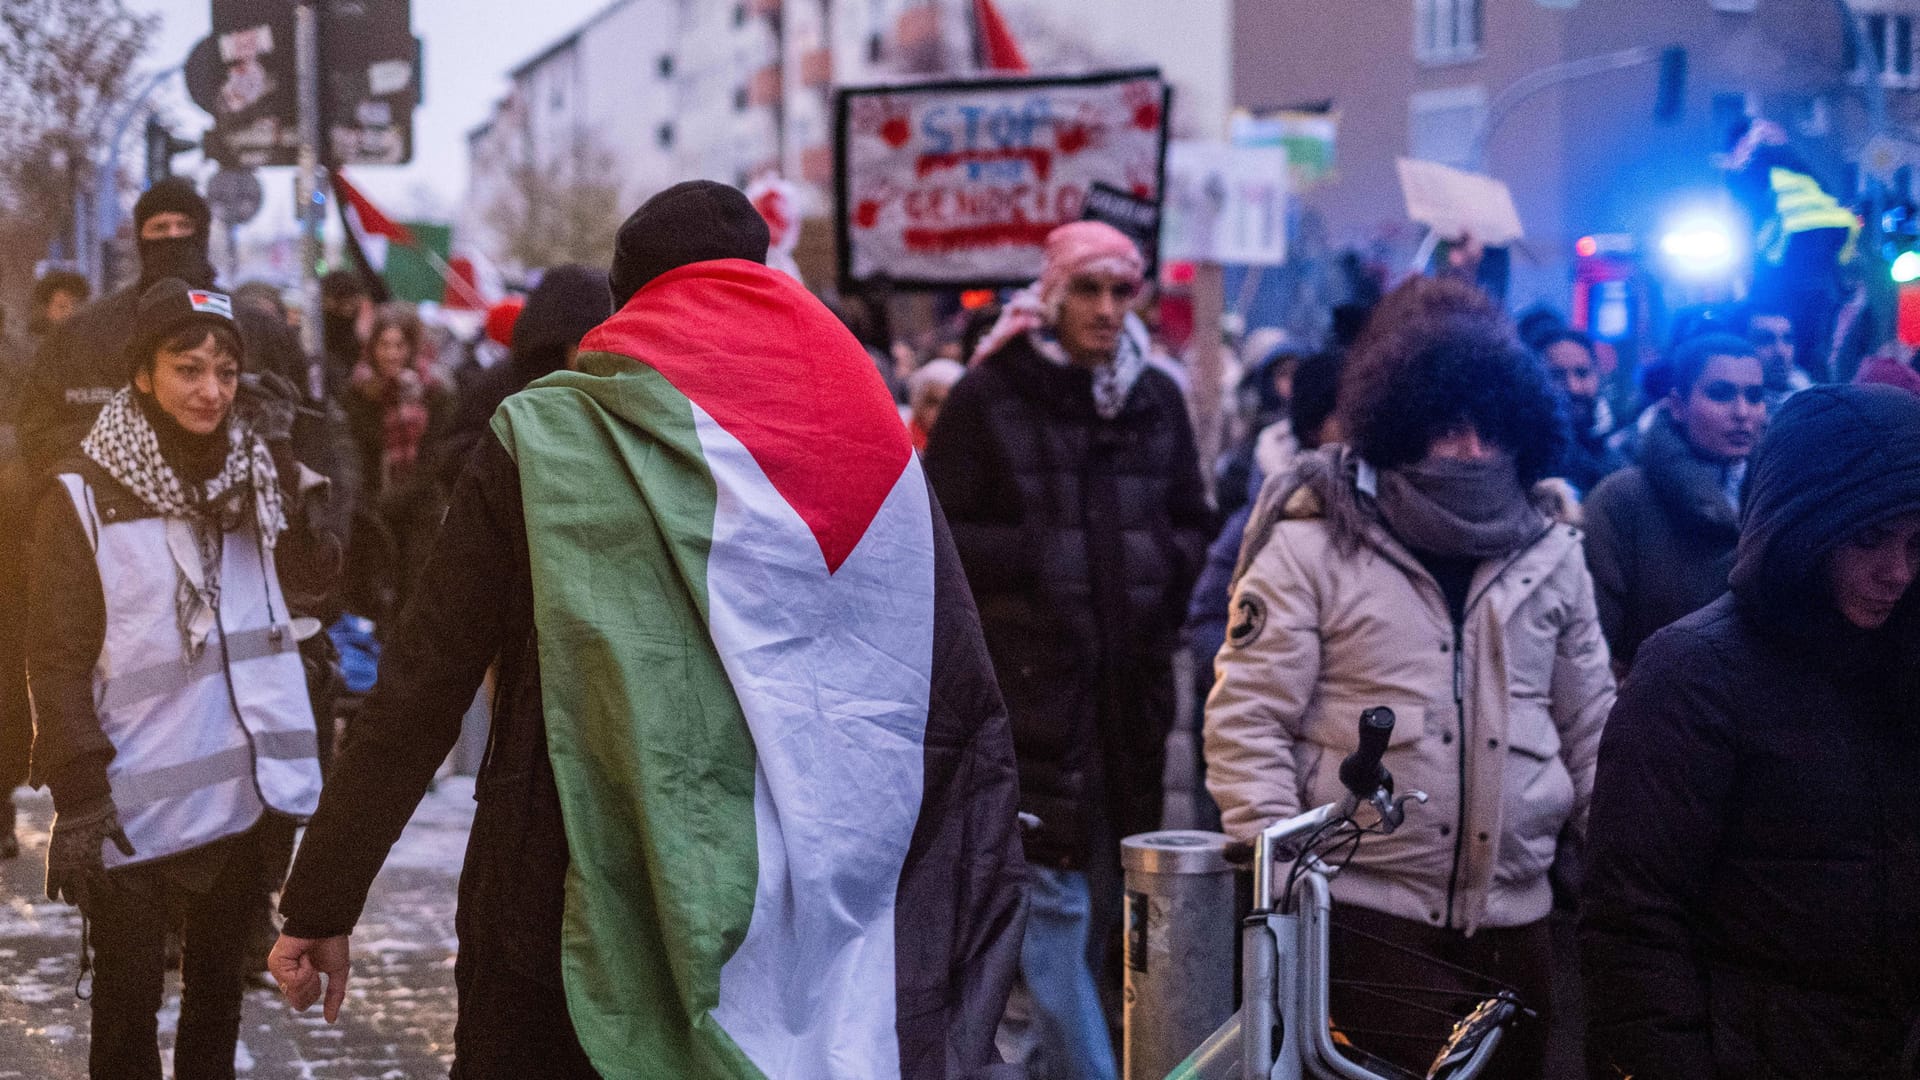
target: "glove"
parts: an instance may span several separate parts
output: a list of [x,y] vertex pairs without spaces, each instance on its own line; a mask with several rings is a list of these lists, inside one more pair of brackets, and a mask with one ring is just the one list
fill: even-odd
[[241,381],[247,416],[255,433],[270,446],[290,440],[302,401],[300,391],[287,378],[272,372],[242,374]]
[[74,811],[57,813],[52,830],[47,855],[46,895],[48,899],[71,903],[85,911],[90,907],[90,897],[104,886],[106,873],[101,845],[110,839],[124,856],[130,857],[136,854],[118,819],[117,810],[110,797],[82,805]]

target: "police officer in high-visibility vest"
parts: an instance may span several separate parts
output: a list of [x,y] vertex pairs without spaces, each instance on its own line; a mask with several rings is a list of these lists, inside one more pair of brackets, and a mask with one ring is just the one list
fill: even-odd
[[183,933],[183,983],[172,1075],[181,1080],[232,1076],[248,956],[241,926],[258,893],[263,837],[314,811],[320,788],[315,723],[284,589],[315,592],[338,571],[338,549],[307,524],[316,478],[292,459],[286,424],[262,420],[272,409],[235,414],[244,350],[226,295],[165,278],[143,293],[127,354],[131,381],[105,405],[79,451],[38,494],[28,554],[28,676],[35,723],[32,782],[49,785],[57,811],[48,850],[47,894],[79,905],[89,929],[94,958],[90,1076],[158,1080],[161,1074],[156,1036],[169,930]]
[[1747,208],[1756,230],[1752,299],[1762,310],[1783,312],[1791,318],[1795,336],[1795,362],[1815,381],[1830,381],[1830,336],[1841,296],[1840,267],[1853,261],[1861,221],[1821,186],[1805,162],[1789,147],[1786,132],[1773,122],[1755,118],[1740,131],[1724,161],[1733,195]]

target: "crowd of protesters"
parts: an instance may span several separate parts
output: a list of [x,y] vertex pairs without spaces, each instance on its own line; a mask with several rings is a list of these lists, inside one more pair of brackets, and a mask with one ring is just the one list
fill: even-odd
[[[1511,316],[1459,270],[1358,286],[1321,343],[1249,334],[1218,460],[1200,458],[1189,373],[1146,322],[1147,262],[1124,234],[1089,221],[1056,228],[1033,285],[960,310],[917,349],[889,339],[878,304],[817,301],[764,267],[765,227],[731,188],[679,184],[623,226],[612,269],[555,266],[466,344],[344,271],[325,280],[322,354],[311,372],[277,290],[215,281],[201,196],[173,179],[138,200],[139,280],[100,299],[62,272],[38,282],[24,332],[0,338],[0,500],[28,526],[0,534],[0,787],[46,785],[55,803],[46,892],[81,906],[94,954],[93,1076],[158,1077],[155,1018],[174,936],[185,981],[173,1075],[230,1077],[242,991],[267,956],[291,1003],[342,1005],[349,935],[372,878],[487,680],[495,725],[462,895],[458,1072],[622,1076],[568,951],[574,890],[640,890],[638,935],[672,942],[674,891],[632,865],[571,861],[586,832],[554,722],[606,715],[600,690],[541,680],[548,640],[582,641],[541,573],[598,525],[587,499],[537,521],[522,497],[555,498],[531,465],[563,431],[570,462],[622,478],[651,510],[610,523],[650,537],[677,577],[688,554],[666,486],[706,439],[655,428],[662,397],[628,369],[656,363],[673,383],[688,432],[725,427],[829,547],[821,494],[847,482],[834,454],[924,462],[937,684],[960,686],[925,710],[929,794],[983,820],[942,852],[968,869],[899,881],[952,928],[914,960],[940,968],[901,1019],[893,1075],[970,1077],[1008,1054],[1038,1080],[1114,1080],[1121,838],[1162,826],[1174,718],[1201,716],[1204,813],[1235,839],[1334,797],[1361,710],[1386,704],[1399,718],[1384,764],[1429,801],[1398,833],[1365,844],[1334,881],[1333,975],[1347,985],[1509,986],[1531,1010],[1495,1061],[1496,1076],[1526,1077],[1591,1076],[1912,1077],[1920,1056],[1920,817],[1902,799],[1919,766],[1920,374],[1891,342],[1837,386],[1820,336],[1797,332],[1818,291],[1771,279],[1758,304],[1697,311],[1635,366],[1550,308]],[[1374,1058],[1420,1072],[1447,1035],[1448,1019],[1336,988],[1330,1014]],[[721,335],[755,355],[708,350],[698,378],[645,349],[687,337],[685,294],[744,320]],[[605,604],[667,610],[666,566],[593,568]],[[651,1019],[704,1046],[729,993],[719,977]],[[362,710],[341,675],[340,647],[386,649]],[[752,365],[790,354],[844,398],[831,405]],[[704,742],[680,746],[691,790],[731,784]],[[777,425],[727,410],[700,377],[728,381]],[[637,457],[614,429],[641,414],[661,452]],[[272,944],[298,823],[315,817],[283,899],[288,930]],[[667,675],[659,692],[704,716],[711,703]],[[865,865],[873,838],[849,826],[844,866]],[[18,857],[10,801],[0,806],[0,858]],[[812,335],[799,347],[752,320],[776,317]],[[889,424],[853,428],[843,413],[879,403]],[[807,447],[801,435],[859,428],[846,446]],[[731,504],[716,466],[708,514]]]

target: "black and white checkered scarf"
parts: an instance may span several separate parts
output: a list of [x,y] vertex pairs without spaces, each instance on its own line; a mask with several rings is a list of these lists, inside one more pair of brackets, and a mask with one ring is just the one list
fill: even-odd
[[[186,534],[169,531],[169,548],[177,567],[176,614],[188,662],[197,659],[216,621],[223,533],[242,527],[250,512],[264,544],[271,549],[287,526],[276,468],[265,443],[244,423],[228,423],[229,450],[219,474],[203,484],[186,484],[161,454],[158,435],[128,387],[120,390],[102,409],[80,449],[158,515],[185,521]],[[193,538],[190,546],[181,538],[188,533]]]

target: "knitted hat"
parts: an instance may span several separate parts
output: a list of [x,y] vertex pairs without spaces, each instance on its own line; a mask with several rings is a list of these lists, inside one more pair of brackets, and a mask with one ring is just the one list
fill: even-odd
[[156,183],[141,194],[135,204],[133,213],[136,236],[149,218],[165,212],[183,213],[195,223],[196,236],[208,236],[211,209],[186,177],[169,177]]
[[229,296],[223,293],[192,287],[179,279],[167,278],[153,284],[140,296],[126,353],[130,365],[137,369],[148,363],[161,343],[170,335],[191,322],[224,327],[239,340],[239,333]]
[[667,271],[696,262],[733,258],[764,264],[771,237],[766,223],[740,190],[713,181],[687,181],[674,185],[649,199],[619,228],[609,282],[615,309],[622,308],[645,285]]

